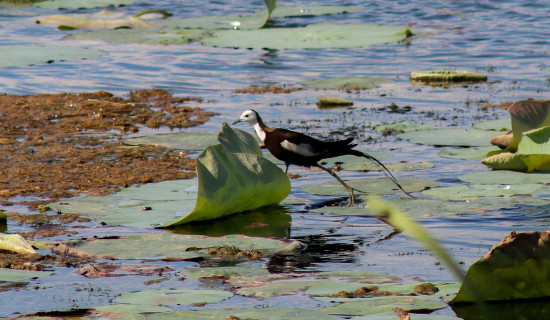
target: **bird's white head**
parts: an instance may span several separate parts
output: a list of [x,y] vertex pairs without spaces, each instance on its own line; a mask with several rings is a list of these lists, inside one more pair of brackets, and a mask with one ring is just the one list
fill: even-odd
[[240,122],[246,122],[252,125],[256,125],[254,124],[258,123],[258,116],[257,112],[251,109],[244,111],[239,118],[232,123],[232,125],[233,125]]

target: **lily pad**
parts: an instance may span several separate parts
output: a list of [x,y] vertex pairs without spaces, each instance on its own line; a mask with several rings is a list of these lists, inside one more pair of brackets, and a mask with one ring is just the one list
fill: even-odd
[[259,276],[264,277],[270,275],[269,271],[265,268],[259,267],[242,267],[236,266],[234,267],[213,267],[191,268],[187,268],[180,271],[181,274],[187,278],[194,278],[192,279],[215,277],[224,277],[226,278],[234,276],[257,277]]
[[486,157],[487,153],[500,150],[498,147],[490,146],[482,147],[458,148],[454,148],[442,149],[439,154],[441,157],[454,159],[475,160],[481,160]]
[[268,281],[261,284],[254,284],[250,286],[244,286],[236,289],[234,293],[245,296],[251,296],[265,298],[296,294],[303,292],[310,287],[317,283],[317,280],[312,279],[308,280],[296,279],[284,279],[282,280]]
[[550,266],[550,231],[534,232],[517,233],[513,232],[495,246],[482,258],[473,264],[468,270],[465,281],[476,290],[477,296],[473,294],[471,289],[463,285],[452,303],[474,302],[476,297],[486,301],[497,301],[546,298],[550,297],[550,278],[549,274]]
[[265,254],[272,254],[280,251],[291,250],[300,250],[300,245],[298,242],[286,241],[274,239],[251,237],[236,235],[221,237],[210,237],[194,235],[164,234],[140,234],[138,235],[131,235],[118,239],[99,239],[84,241],[80,240],[74,241],[70,241],[66,243],[69,247],[77,249],[83,252],[103,257],[109,257],[117,259],[132,259],[151,260],[170,259],[185,260],[208,256],[208,248],[228,246],[234,246],[242,251],[251,250],[255,250]]
[[37,271],[15,270],[14,269],[0,268],[0,281],[11,281],[13,282],[27,280],[35,278],[44,277],[51,275],[54,272]]
[[189,305],[207,303],[215,303],[232,297],[234,295],[231,292],[219,290],[204,290],[182,289],[161,289],[157,290],[145,290],[137,292],[122,293],[120,297],[115,298],[114,302],[123,304],[140,305],[166,306],[177,305]]
[[271,15],[272,18],[289,17],[295,17],[316,16],[333,14],[350,13],[362,11],[362,7],[350,6],[330,6],[314,5],[310,6],[306,5],[298,5],[296,6],[276,6]]
[[146,305],[124,304],[112,304],[114,305],[109,305],[97,307],[94,307],[94,311],[95,310],[102,313],[108,313],[125,314],[126,316],[131,315],[135,316],[142,313],[158,313],[174,311],[172,310],[174,309],[163,306],[157,305]]
[[404,40],[413,33],[407,27],[384,26],[369,24],[323,24],[321,25],[309,25],[305,27],[297,28],[270,28],[255,30],[224,30],[215,32],[211,38],[206,38],[201,41],[203,45],[223,47],[241,48],[262,49],[266,48],[279,50],[290,49],[311,49],[334,48],[353,48],[364,47],[372,45],[398,42]]
[[[363,179],[357,179],[345,181],[349,186],[357,190],[370,194],[393,194],[402,192],[388,179],[384,178],[367,178]],[[303,191],[315,194],[324,195],[342,195],[347,194],[347,191],[337,182],[330,181],[321,185],[308,186],[302,189]],[[398,181],[408,193],[422,190],[426,188],[433,188],[439,186],[438,182],[413,178],[398,178]]]
[[93,8],[113,6],[122,6],[134,4],[135,0],[87,0],[83,1],[81,0],[77,1],[73,0],[47,0],[40,2],[34,3],[33,6],[37,7],[55,9],[72,9],[89,8]]
[[389,79],[381,77],[349,76],[351,77],[338,77],[314,80],[302,82],[304,86],[315,89],[331,89],[348,90],[369,89],[376,88],[383,84],[392,83],[394,82]]
[[[338,164],[344,164],[348,165],[355,164],[359,164],[364,162],[366,158],[349,155],[345,155],[347,156],[342,156],[325,159],[319,162],[323,165],[328,165],[330,166]],[[360,150],[360,151],[369,155],[381,161],[386,160],[392,157],[392,154],[388,152],[375,151],[365,150]]]
[[462,70],[436,70],[432,71],[412,71],[410,77],[411,81],[424,82],[428,83],[431,82],[478,82],[487,81],[487,76],[478,73]]
[[0,45],[0,55],[2,58],[0,61],[0,67],[12,67],[39,64],[51,63],[56,61],[87,59],[97,58],[105,54],[105,52],[100,50],[79,47],[63,46],[41,45]]
[[396,137],[403,139],[408,140],[414,143],[426,145],[443,146],[451,146],[470,147],[475,146],[479,147],[486,146],[490,146],[490,139],[499,133],[492,131],[487,131],[475,129],[466,129],[457,128],[453,129],[440,129],[417,131],[400,134]]
[[80,40],[101,40],[110,43],[127,43],[171,45],[183,44],[187,44],[192,42],[196,42],[209,35],[208,31],[197,29],[167,29],[153,28],[151,29],[127,29],[105,30],[98,30],[86,32],[73,33],[67,36],[67,39]]
[[[407,163],[387,164],[384,165],[391,171],[408,171],[428,169],[433,168],[435,165],[429,162],[423,162],[419,163]],[[343,170],[358,171],[366,172],[371,171],[381,171],[380,167],[373,163],[360,163],[356,164],[344,165],[341,166]]]
[[184,132],[180,133],[160,134],[133,138],[128,139],[124,139],[124,143],[130,145],[155,145],[178,150],[192,150],[201,151],[207,148],[207,147],[215,145],[219,143],[217,137],[218,133],[212,132]]
[[347,302],[334,306],[322,308],[321,311],[335,315],[368,315],[392,311],[396,307],[400,308],[406,311],[423,310],[435,310],[447,307],[447,304],[441,301],[431,299],[419,298],[406,296],[390,297],[382,297],[363,299],[357,301]]
[[167,319],[184,319],[188,318],[193,319],[206,319],[225,320],[229,318],[268,320],[294,319],[307,320],[337,320],[341,318],[331,316],[318,310],[282,307],[269,307],[255,308],[230,308],[202,309],[194,311],[182,311],[165,314]]
[[42,24],[52,24],[60,27],[68,27],[78,29],[112,29],[124,27],[127,28],[146,28],[159,27],[158,24],[150,21],[146,21],[134,16],[122,16],[120,13],[112,11],[103,11],[87,15],[80,14],[76,15],[52,15],[40,17],[37,19],[37,23]]
[[507,131],[511,130],[511,119],[509,118],[502,118],[504,119],[499,119],[486,121],[478,123],[477,123],[473,126],[477,129],[483,130],[502,131]]
[[497,171],[492,171],[474,172],[459,176],[457,177],[462,181],[474,184],[493,184],[508,185],[531,184],[550,184],[550,173],[524,173],[512,171],[501,170]]
[[24,254],[33,254],[38,253],[32,247],[21,235],[17,234],[10,234],[0,233],[0,250],[5,250],[17,253]]
[[428,130],[433,129],[436,127],[434,125],[428,124],[419,124],[407,121],[403,122],[385,125],[379,125],[375,127],[375,131],[386,132],[390,131],[403,132],[407,132],[423,130]]
[[517,195],[527,195],[532,194],[544,186],[541,184],[529,184],[507,185],[477,185],[473,184],[471,185],[465,185],[446,187],[434,188],[423,192],[424,194],[446,198],[484,197],[497,197],[501,196],[506,197]]

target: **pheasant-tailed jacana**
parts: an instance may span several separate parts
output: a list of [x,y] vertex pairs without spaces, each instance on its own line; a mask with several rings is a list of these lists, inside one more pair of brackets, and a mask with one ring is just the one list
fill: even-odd
[[258,135],[272,155],[285,163],[285,174],[290,164],[308,167],[317,167],[329,173],[341,183],[350,194],[350,201],[349,205],[353,205],[355,201],[354,190],[338,177],[331,169],[321,166],[318,162],[324,159],[345,155],[352,155],[366,158],[372,161],[382,168],[384,174],[402,190],[406,194],[411,197],[413,196],[406,192],[391,173],[380,161],[373,157],[360,151],[352,149],[357,145],[351,143],[354,138],[349,138],[345,140],[333,141],[322,141],[301,133],[280,128],[271,128],[266,125],[256,111],[250,109],[243,112],[239,119],[235,120],[232,124],[242,122],[246,122],[252,125]]

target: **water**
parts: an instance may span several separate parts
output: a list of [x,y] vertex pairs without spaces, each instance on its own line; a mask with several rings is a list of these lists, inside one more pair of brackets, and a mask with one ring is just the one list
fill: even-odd
[[[59,31],[56,27],[35,24],[36,16],[59,13],[55,10],[32,8],[0,8],[0,44],[49,44],[82,46],[104,50],[108,54],[96,59],[73,61],[58,61],[48,64],[0,69],[0,93],[25,94],[106,90],[122,97],[132,90],[146,88],[164,88],[178,96],[198,96],[209,102],[200,105],[205,109],[221,113],[206,124],[189,130],[202,131],[217,131],[222,123],[234,120],[246,108],[255,108],[270,125],[290,128],[322,137],[343,137],[330,131],[347,131],[350,127],[365,128],[358,132],[360,141],[373,140],[368,147],[373,150],[390,151],[393,155],[392,162],[414,159],[436,163],[435,169],[398,173],[398,178],[408,176],[437,180],[446,185],[459,183],[456,175],[487,169],[477,161],[452,160],[439,157],[439,149],[381,136],[371,128],[378,124],[407,121],[434,124],[439,127],[471,127],[476,121],[506,117],[506,111],[480,108],[486,103],[495,104],[529,98],[549,100],[549,55],[550,3],[542,1],[382,1],[333,0],[329,1],[279,1],[279,4],[357,5],[363,8],[361,12],[308,18],[284,18],[277,21],[279,26],[292,26],[313,23],[372,23],[392,25],[406,25],[415,30],[415,36],[407,43],[372,46],[368,48],[270,51],[204,47],[199,44],[160,46],[128,44],[107,44],[100,41],[71,41],[63,39],[69,31]],[[360,270],[389,272],[409,281],[417,277],[432,280],[453,280],[452,276],[416,243],[401,234],[379,242],[393,231],[373,218],[323,216],[309,212],[308,205],[289,205],[281,210],[293,219],[287,235],[310,244],[300,259],[268,262],[269,267],[276,272],[300,271]],[[450,251],[467,268],[510,232],[548,229],[546,208],[523,208],[449,217],[434,216],[420,220]],[[117,282],[95,280],[86,287],[86,281],[64,269],[59,269],[53,277],[32,281],[43,289],[0,293],[1,308],[0,317],[49,309],[52,302],[60,310],[104,304],[121,292],[142,289],[141,280],[136,277]],[[234,89],[269,84],[294,86],[301,81],[346,75],[383,76],[395,81],[376,89],[353,92],[303,90],[287,94],[237,94]],[[138,0],[134,5],[109,9],[131,13],[163,8],[177,17],[190,17],[206,15],[247,14],[263,8],[262,1],[178,1],[168,0],[152,2]],[[490,80],[486,83],[446,87],[416,86],[408,81],[411,70],[465,69],[486,74]],[[300,187],[332,180],[327,174],[291,167],[291,172],[302,174],[302,178],[293,181],[292,195],[316,201],[321,199],[302,192]],[[319,110],[315,104],[318,96],[326,94],[353,99],[354,109]],[[122,234],[133,230],[93,226],[80,232],[83,236],[97,234]],[[393,104],[412,107],[412,111],[403,115],[375,110]],[[277,305],[292,306],[294,298],[282,297],[269,302]],[[342,178],[363,177],[362,173],[342,172]],[[171,263],[174,269],[186,267],[191,263]],[[95,12],[101,9],[88,9],[62,12]],[[239,298],[243,306],[258,302]],[[36,301],[37,293],[46,298],[42,303]],[[15,232],[21,226],[8,226],[8,231]],[[441,313],[453,314],[448,308]]]

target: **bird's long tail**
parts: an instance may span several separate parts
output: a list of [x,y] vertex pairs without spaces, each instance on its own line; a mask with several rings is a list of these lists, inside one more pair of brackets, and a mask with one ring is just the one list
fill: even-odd
[[392,181],[397,187],[407,195],[412,198],[416,198],[408,192],[404,190],[397,180],[390,171],[384,164],[374,157],[360,151],[351,149],[350,154],[355,156],[364,157],[371,161],[381,168],[386,177]]

